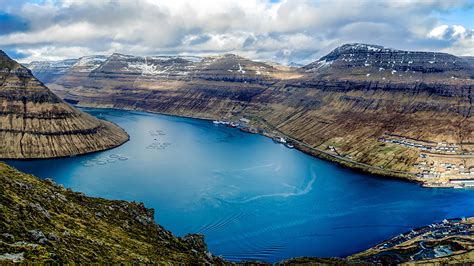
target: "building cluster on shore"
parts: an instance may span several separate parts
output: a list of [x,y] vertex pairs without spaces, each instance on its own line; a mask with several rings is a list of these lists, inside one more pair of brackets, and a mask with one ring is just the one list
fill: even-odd
[[[463,163],[458,164],[452,163],[434,161],[430,163],[426,162],[427,161],[423,161],[412,165],[421,171],[417,175],[418,177],[425,178],[438,178],[450,175],[456,175],[456,174],[464,176],[474,176],[474,166],[470,167],[466,167]],[[426,156],[421,158],[427,158]]]
[[[442,240],[448,237],[467,237],[472,236],[474,228],[474,224],[466,222],[466,218],[458,218],[456,219],[444,220],[438,223],[434,223],[427,226],[411,230],[411,231],[397,236],[378,245],[374,249],[381,251],[391,249],[391,250],[401,244],[414,239],[419,242],[418,251],[411,256],[410,257],[411,260],[416,260],[437,258],[450,255],[455,251],[455,247],[451,247]],[[428,245],[423,244],[426,242],[432,243]]]
[[430,144],[418,142],[401,137],[399,138],[389,137],[391,138],[379,138],[378,140],[381,142],[390,143],[400,145],[411,148],[416,148],[422,151],[431,153],[446,154],[459,154],[459,148],[457,144],[451,143],[441,142],[434,144]]
[[404,147],[417,149],[420,153],[420,160],[412,165],[414,168],[414,174],[419,178],[423,178],[428,182],[427,186],[455,187],[457,188],[474,187],[474,167],[471,160],[472,152],[468,152],[464,146],[462,150],[458,144],[445,142],[432,142],[412,139],[396,135],[388,135],[377,139],[381,142],[404,146]]

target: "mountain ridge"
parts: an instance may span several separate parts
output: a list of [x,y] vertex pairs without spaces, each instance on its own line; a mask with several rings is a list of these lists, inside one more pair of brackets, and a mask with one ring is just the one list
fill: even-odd
[[[474,140],[474,126],[472,112],[473,67],[464,59],[450,55],[425,52],[415,52],[384,48],[380,46],[353,44],[336,48],[325,57],[301,68],[284,68],[235,56],[223,56],[211,57],[198,62],[185,63],[175,62],[169,65],[146,62],[149,67],[159,67],[160,74],[152,75],[138,71],[122,69],[121,65],[131,63],[124,60],[108,64],[106,71],[93,73],[68,73],[49,85],[52,89],[64,98],[72,100],[83,106],[104,107],[139,110],[209,119],[238,121],[242,117],[252,118],[250,126],[264,129],[268,135],[285,136],[301,143],[299,148],[313,155],[336,161],[344,165],[375,173],[418,181],[430,186],[454,186],[449,179],[466,177],[465,173],[473,166]],[[457,151],[446,153],[442,145],[455,145]],[[445,165],[456,165],[455,173]],[[404,144],[407,139],[417,140],[413,143]],[[436,56],[436,62],[429,63]]]

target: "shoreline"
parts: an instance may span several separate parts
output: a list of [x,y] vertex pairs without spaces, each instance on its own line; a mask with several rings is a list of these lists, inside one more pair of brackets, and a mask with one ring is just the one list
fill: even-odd
[[[295,149],[306,154],[319,159],[334,163],[341,167],[352,170],[356,172],[373,175],[379,178],[394,179],[417,184],[425,188],[441,188],[464,189],[468,189],[471,187],[459,187],[454,184],[448,183],[444,184],[440,183],[434,183],[426,182],[412,173],[400,171],[389,170],[359,162],[350,160],[349,158],[342,157],[317,148],[312,147],[308,144],[293,138],[283,133],[271,125],[263,118],[257,117],[259,121],[257,123],[262,125],[263,129],[267,129],[278,132],[278,134],[272,134],[244,132],[250,134],[255,134],[272,139],[274,137],[279,136],[291,141]],[[79,104],[81,103],[72,105],[77,108],[85,108],[109,110],[128,111],[132,111],[158,115],[170,116],[208,121],[218,120],[223,118],[213,117],[199,117],[161,112],[138,108],[129,108],[125,107],[121,108],[97,104]],[[49,159],[73,157],[105,151],[118,147],[129,141],[130,137],[125,142],[115,147],[112,147],[107,149],[83,153],[72,156],[49,157],[39,158],[26,158],[16,159],[2,158],[2,160],[10,160],[29,161]]]
[[[4,162],[5,160],[14,161],[36,161],[41,160],[56,159],[71,158],[102,152],[114,149],[119,147],[130,141],[130,135],[121,127],[116,124],[113,124],[122,130],[127,134],[127,139],[121,143],[117,145],[110,147],[105,148],[100,150],[96,150],[82,153],[70,155],[60,156],[47,157],[29,158],[0,158],[0,162]],[[106,121],[109,122],[110,124],[110,121]]]
[[[183,116],[146,111],[136,110],[127,110],[115,108],[106,108],[88,107],[84,108],[96,109],[99,113],[101,109],[102,110],[107,110],[128,111],[140,113],[145,114],[169,116],[170,117],[180,117],[188,119],[196,119],[204,121],[211,121],[214,119],[198,118]],[[335,259],[339,259],[343,262],[351,262],[351,257],[360,254],[369,250],[373,249],[381,244],[390,240],[396,236],[391,237],[366,250],[363,250],[350,255],[332,258]],[[307,154],[322,159],[314,154],[313,154],[310,148],[305,146],[301,144],[294,143],[296,149],[302,152]],[[352,167],[346,166],[341,163],[336,161],[337,160],[336,156],[332,156],[335,160],[331,160],[330,158],[324,160],[331,162],[337,163],[341,166],[354,171],[359,171],[356,166]],[[379,175],[373,178],[388,178],[411,182],[415,182],[415,181],[376,174],[372,175]],[[289,262],[301,259],[301,257],[293,257],[281,261],[276,263],[283,264],[288,261]],[[309,257],[310,260],[329,259],[331,258],[325,258]],[[258,133],[258,135],[264,136],[271,139],[270,136]],[[411,229],[417,231],[415,230],[421,229],[427,226],[423,226],[421,227]],[[447,218],[447,220],[459,219],[461,218]],[[439,223],[439,221],[435,221],[430,224]],[[408,230],[402,234],[404,234],[411,232]],[[326,155],[331,158],[331,153]],[[325,156],[323,152],[320,156]],[[290,138],[293,142],[293,139],[288,137],[289,140]],[[365,170],[361,172],[366,172]],[[317,149],[314,150],[317,152]],[[282,135],[286,137],[286,135]]]
[[[357,172],[369,174],[383,178],[400,180],[412,183],[416,183],[423,187],[430,188],[456,188],[453,186],[426,186],[425,182],[413,174],[405,172],[388,170],[362,163],[349,160],[349,159],[337,156],[316,148],[310,147],[309,144],[302,142],[284,134],[267,123],[265,122],[266,126],[272,127],[272,130],[278,131],[279,135],[293,142],[295,149],[316,158],[334,163],[340,166]],[[82,104],[78,104],[74,107],[83,108],[91,108],[108,110],[131,111],[143,112],[146,113],[185,118],[196,119],[206,121],[212,121],[220,118],[214,118],[196,117],[176,114],[159,112],[153,111],[151,110],[127,108],[121,108],[106,106]],[[257,133],[243,132],[250,134],[257,134],[271,139],[274,136]]]

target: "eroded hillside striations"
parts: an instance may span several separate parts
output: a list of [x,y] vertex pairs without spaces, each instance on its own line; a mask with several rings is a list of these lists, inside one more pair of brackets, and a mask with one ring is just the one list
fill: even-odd
[[128,140],[128,135],[120,128],[110,122],[99,120],[72,107],[54,94],[32,75],[30,71],[11,59],[0,50],[0,158],[22,159],[31,158],[42,158],[70,156],[107,149],[118,146]]
[[403,177],[424,182],[429,185],[444,186],[457,186],[449,179],[474,178],[474,119],[472,115],[474,75],[473,67],[468,60],[448,54],[439,53],[403,51],[365,44],[349,44],[340,47],[314,63],[298,69],[281,67],[253,61],[234,55],[200,58],[144,58],[114,54],[87,74],[71,69],[49,86],[63,98],[78,101],[78,105],[143,110],[170,114],[213,119],[237,120],[243,117],[250,118],[250,125],[265,129],[269,135],[285,135],[293,140],[298,148],[313,154],[374,173]]

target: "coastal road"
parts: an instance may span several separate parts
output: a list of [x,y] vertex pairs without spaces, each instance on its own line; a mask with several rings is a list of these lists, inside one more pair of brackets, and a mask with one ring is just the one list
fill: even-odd
[[411,173],[402,171],[398,171],[390,170],[375,166],[355,161],[346,157],[333,154],[321,149],[312,146],[304,142],[298,140],[286,135],[266,121],[266,120],[262,118],[258,118],[262,123],[272,130],[277,132],[294,143],[298,145],[302,146],[308,149],[331,157],[335,159],[335,161],[341,161],[353,164],[358,166],[363,169],[370,169],[384,173],[390,175],[390,174],[398,176],[401,175],[408,176],[412,178],[412,180],[421,181],[417,178]]

